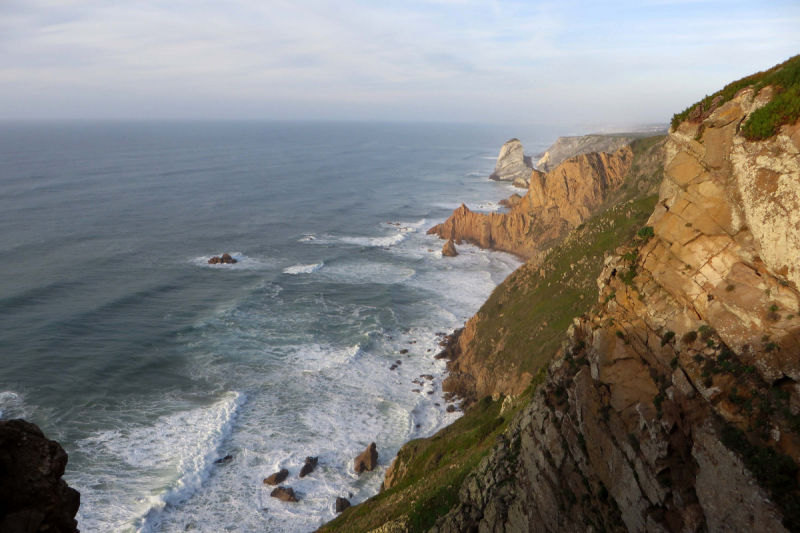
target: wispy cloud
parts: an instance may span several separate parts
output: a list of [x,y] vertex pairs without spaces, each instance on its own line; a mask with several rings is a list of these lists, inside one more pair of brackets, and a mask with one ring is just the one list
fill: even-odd
[[418,0],[390,3],[373,0],[226,0],[122,0],[114,1],[5,0],[0,8],[0,118],[288,118],[438,120],[524,122],[628,122],[666,120],[671,113],[733,79],[767,67],[800,51],[800,8],[795,1],[738,2],[660,0],[641,2]]

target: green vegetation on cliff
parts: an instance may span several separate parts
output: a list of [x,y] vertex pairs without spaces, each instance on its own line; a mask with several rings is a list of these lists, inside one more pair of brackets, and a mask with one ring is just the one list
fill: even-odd
[[[527,262],[497,287],[480,312],[487,316],[478,326],[478,351],[488,366],[494,361],[514,362],[516,372],[528,371],[535,376],[529,387],[500,415],[502,401],[484,397],[469,407],[462,418],[429,438],[410,441],[398,453],[399,477],[388,490],[347,511],[321,528],[319,532],[364,533],[393,521],[403,521],[405,531],[426,532],[459,502],[458,493],[463,483],[495,444],[495,438],[505,430],[513,415],[527,404],[539,384],[543,382],[547,365],[565,338],[565,332],[574,317],[587,312],[597,301],[596,279],[603,266],[605,252],[613,250],[633,238],[652,212],[656,199],[653,193],[663,175],[663,135],[639,140],[633,144],[634,161],[622,187],[603,207],[603,211],[576,229],[540,263]],[[503,332],[502,350],[497,349],[495,332]]]
[[700,117],[707,116],[712,110],[729,101],[741,90],[753,86],[756,95],[765,86],[773,86],[776,90],[776,95],[768,104],[754,112],[742,126],[742,134],[749,140],[764,140],[778,133],[780,126],[793,123],[800,119],[800,54],[770,69],[751,75],[729,84],[722,89],[694,104],[673,116],[671,123],[673,129],[689,118],[699,106],[699,113],[694,113]]
[[[437,518],[447,513],[458,501],[458,492],[464,480],[495,443],[495,437],[504,431],[511,417],[517,411],[513,409],[500,415],[502,400],[493,401],[491,397],[485,397],[471,406],[464,416],[429,438],[412,440],[405,444],[398,454],[397,463],[404,465],[404,471],[392,487],[360,505],[348,509],[341,515],[321,528],[319,532],[363,533],[395,520],[405,518],[407,531],[416,533],[428,531],[434,524]],[[522,396],[528,400],[532,397],[535,384]],[[521,406],[528,402],[518,400],[514,405]],[[537,379],[540,384],[544,378],[543,371]]]

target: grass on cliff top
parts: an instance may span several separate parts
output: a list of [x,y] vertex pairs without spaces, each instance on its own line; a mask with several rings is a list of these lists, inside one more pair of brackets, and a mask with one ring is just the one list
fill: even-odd
[[589,220],[575,231],[570,238],[549,252],[541,267],[545,274],[526,264],[514,273],[502,284],[497,287],[480,311],[485,317],[477,326],[475,349],[490,367],[500,364],[508,369],[513,363],[515,371],[536,374],[539,368],[548,363],[565,337],[565,332],[574,318],[588,312],[597,300],[596,280],[603,266],[604,253],[629,241],[650,216],[657,201],[656,195],[627,202],[609,209]]
[[[504,431],[514,413],[528,402],[516,402],[516,409],[499,416],[503,400],[493,401],[491,397],[485,397],[471,406],[463,416],[431,437],[409,441],[403,446],[398,454],[398,460],[408,465],[408,471],[397,485],[357,506],[351,508],[318,530],[319,532],[364,533],[403,516],[409,516],[408,530],[413,533],[428,531],[434,525],[437,518],[444,515],[458,503],[458,493],[465,478],[474,469],[495,443],[495,437]],[[537,385],[533,384],[523,396],[530,398]],[[544,382],[543,372],[538,377],[538,383]]]
[[742,89],[752,86],[756,93],[768,85],[774,86],[778,92],[772,101],[751,115],[742,127],[742,134],[749,140],[764,140],[778,133],[780,126],[795,123],[800,117],[800,55],[796,55],[788,60],[766,71],[757,73],[728,84],[721,90],[705,98],[673,116],[671,123],[673,129],[678,127],[699,104],[705,109],[709,109],[716,98],[721,97],[718,106],[728,102]]

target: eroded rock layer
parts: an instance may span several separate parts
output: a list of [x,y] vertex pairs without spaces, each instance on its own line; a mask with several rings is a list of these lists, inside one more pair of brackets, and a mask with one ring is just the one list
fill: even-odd
[[627,144],[613,154],[599,153],[581,155],[564,162],[547,175],[537,172],[533,172],[527,194],[514,204],[508,213],[474,213],[462,204],[447,221],[432,228],[427,232],[448,240],[453,239],[457,244],[464,241],[486,248],[513,253],[527,260],[588,218],[621,183],[633,160],[633,152]]

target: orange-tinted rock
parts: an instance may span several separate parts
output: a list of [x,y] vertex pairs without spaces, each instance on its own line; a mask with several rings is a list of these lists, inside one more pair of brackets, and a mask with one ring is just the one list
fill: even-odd
[[377,466],[378,454],[376,444],[373,442],[368,446],[366,450],[357,456],[354,461],[354,469],[356,473],[360,474],[366,471],[372,471]]

